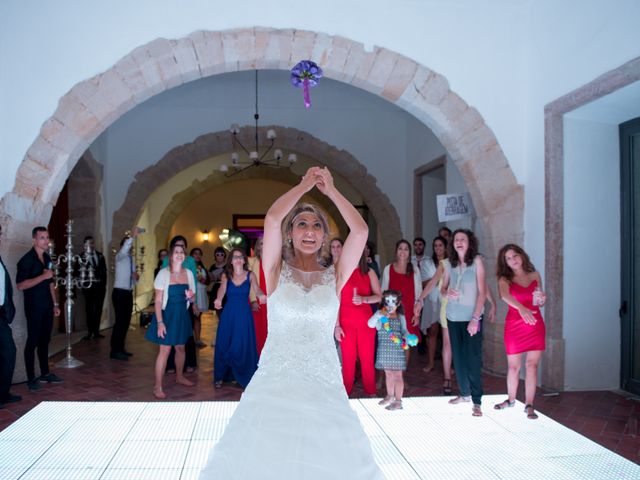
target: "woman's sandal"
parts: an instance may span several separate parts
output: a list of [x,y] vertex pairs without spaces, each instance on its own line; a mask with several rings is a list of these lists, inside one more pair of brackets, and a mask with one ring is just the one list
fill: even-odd
[[389,396],[386,396],[378,402],[378,404],[383,406],[392,403],[394,400],[394,398]]
[[472,416],[477,417],[482,417],[483,415],[481,408],[481,405],[477,404],[474,404],[472,408]]
[[532,420],[538,418],[538,416],[535,412],[534,408],[532,404],[527,404],[524,410],[527,415],[527,418]]
[[458,396],[449,400],[448,403],[454,405],[456,404],[470,402],[471,400],[471,398],[470,397]]
[[453,392],[452,387],[451,379],[446,379],[444,380],[443,389],[443,393],[445,396],[452,395]]
[[497,410],[502,410],[513,407],[515,404],[515,400],[512,401],[508,399],[500,403],[494,405],[494,409]]
[[401,400],[395,400],[385,407],[386,410],[396,410],[403,409],[402,402]]

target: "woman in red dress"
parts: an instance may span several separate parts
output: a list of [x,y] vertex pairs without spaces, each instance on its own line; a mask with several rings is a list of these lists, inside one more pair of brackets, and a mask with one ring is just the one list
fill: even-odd
[[372,313],[371,304],[378,304],[381,299],[380,283],[375,272],[368,267],[367,249],[365,248],[358,266],[351,275],[342,290],[339,313],[339,325],[336,329],[336,338],[339,338],[342,357],[342,376],[347,395],[351,395],[355,377],[356,358],[359,359],[364,391],[368,395],[373,397],[376,393],[375,352],[376,330],[368,327],[367,323]]
[[[420,272],[416,265],[411,262],[411,245],[406,239],[401,239],[396,244],[395,258],[393,263],[386,266],[382,274],[381,291],[392,290],[400,291],[402,295],[402,304],[406,315],[410,315],[414,310],[414,305],[422,290],[422,286]],[[420,336],[420,332],[418,323],[420,318],[414,315],[410,322],[407,317],[407,327],[410,334]],[[409,350],[406,350],[407,356],[407,364],[409,359]]]
[[[266,341],[268,332],[267,311],[267,305],[259,303],[254,293],[250,293],[250,299],[254,321],[256,340],[256,348],[259,357]],[[262,246],[263,240],[261,236],[256,241],[254,248],[254,257],[248,258],[249,268],[255,275],[258,281],[258,285],[264,292],[265,288],[265,277],[261,259],[262,257]]]
[[546,300],[546,296],[543,292],[541,277],[522,248],[513,244],[507,244],[499,251],[497,263],[498,286],[500,296],[508,305],[508,312],[505,320],[504,339],[508,363],[507,386],[509,398],[493,407],[498,410],[512,407],[515,403],[522,360],[522,353],[526,353],[525,368],[525,412],[530,420],[538,418],[533,406],[536,390],[538,365],[545,346],[545,325],[540,310]]

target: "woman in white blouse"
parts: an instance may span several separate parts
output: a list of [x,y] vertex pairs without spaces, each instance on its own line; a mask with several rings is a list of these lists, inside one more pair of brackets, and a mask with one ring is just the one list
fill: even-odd
[[189,270],[182,267],[186,254],[184,248],[180,245],[175,245],[171,250],[169,256],[169,266],[161,269],[154,280],[155,296],[155,314],[145,336],[147,340],[159,344],[159,349],[155,364],[155,384],[153,392],[156,398],[163,399],[166,395],[163,390],[163,379],[168,358],[172,346],[175,346],[176,384],[191,386],[195,384],[184,377],[183,370],[185,359],[185,343],[192,334],[192,326],[188,310],[194,299],[196,285],[193,273]]

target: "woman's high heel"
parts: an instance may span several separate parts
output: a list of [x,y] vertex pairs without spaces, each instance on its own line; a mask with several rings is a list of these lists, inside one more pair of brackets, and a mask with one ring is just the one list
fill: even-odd
[[443,394],[449,396],[447,395],[452,395],[453,391],[452,390],[452,386],[451,379],[446,379],[444,380],[443,389]]

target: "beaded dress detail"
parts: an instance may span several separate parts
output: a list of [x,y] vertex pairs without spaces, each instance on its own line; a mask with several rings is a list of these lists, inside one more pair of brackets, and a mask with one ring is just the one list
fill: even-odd
[[268,301],[269,332],[259,365],[221,439],[213,449],[206,467],[201,474],[201,479],[311,479],[315,480],[344,479],[376,480],[384,478],[373,458],[369,441],[356,414],[350,406],[345,391],[333,335],[339,308],[334,267],[318,272],[302,272],[284,262],[278,285]]

